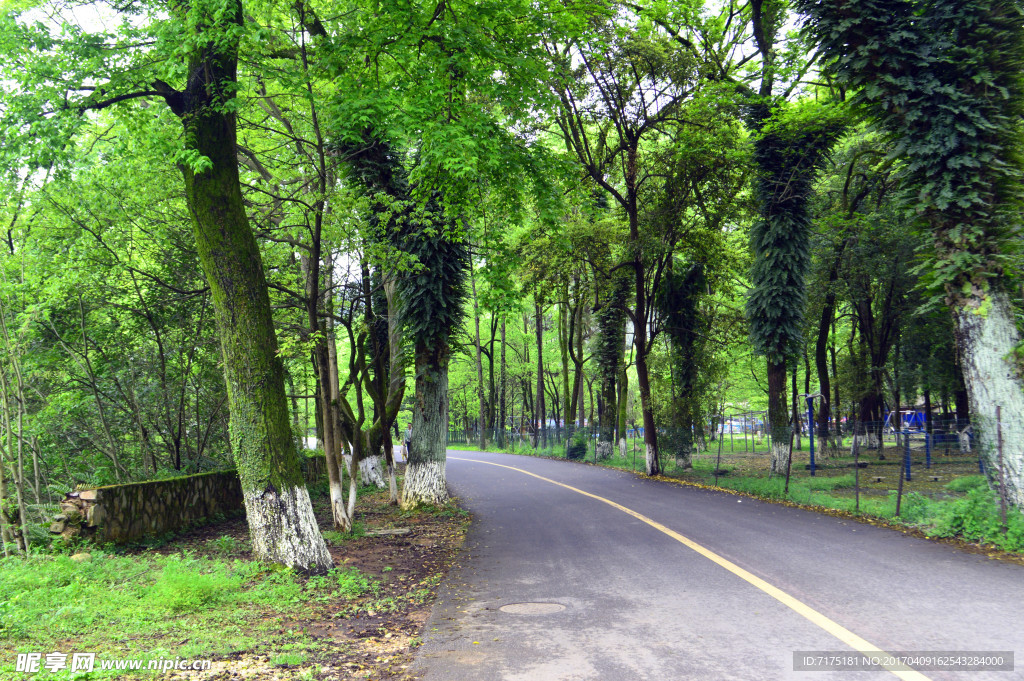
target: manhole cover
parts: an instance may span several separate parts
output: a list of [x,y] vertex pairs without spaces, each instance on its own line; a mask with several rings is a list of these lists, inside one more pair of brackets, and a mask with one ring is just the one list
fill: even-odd
[[565,606],[557,603],[541,602],[514,603],[501,606],[499,609],[503,612],[514,614],[531,615],[538,615],[555,613],[564,610]]

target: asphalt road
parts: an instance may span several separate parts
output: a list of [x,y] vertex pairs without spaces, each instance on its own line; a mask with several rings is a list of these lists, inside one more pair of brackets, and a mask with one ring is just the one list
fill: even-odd
[[[630,473],[565,462],[507,455],[448,451],[449,488],[475,517],[458,566],[452,571],[435,606],[413,668],[426,681],[483,681],[741,679],[763,681],[778,679],[857,681],[872,679],[997,680],[1024,679],[1024,568],[881,528],[726,494],[644,479]],[[852,654],[857,648],[899,654],[911,652],[1016,651],[1016,671],[794,671],[794,652],[810,651],[831,656]],[[525,609],[560,610],[544,614],[515,612],[523,602],[546,604]]]

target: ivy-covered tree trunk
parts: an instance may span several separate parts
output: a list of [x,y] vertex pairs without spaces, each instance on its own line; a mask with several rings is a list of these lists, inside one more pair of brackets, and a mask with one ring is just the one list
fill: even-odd
[[[200,262],[209,283],[221,342],[228,396],[232,450],[241,482],[255,557],[312,573],[325,573],[333,564],[315,519],[289,424],[282,362],[278,356],[267,285],[260,253],[243,205],[236,157],[236,122],[230,106],[236,80],[237,48],[228,25],[211,29],[217,34],[195,49],[188,63],[188,89],[167,100],[184,124],[185,140],[198,156],[182,166],[188,207],[191,214]],[[242,24],[242,4],[234,2],[224,24]]]
[[[801,0],[796,5],[809,16],[809,28],[820,41],[836,81],[856,92],[860,108],[899,141],[907,176],[915,190],[907,194],[908,202],[933,236],[930,270],[936,282],[942,284],[954,318],[964,379],[974,417],[972,424],[991,471],[998,471],[997,440],[1013,444],[1004,451],[1002,477],[1009,500],[1024,507],[1024,452],[1019,445],[1024,435],[1024,389],[1020,339],[1007,291],[1007,256],[1019,248],[1024,196],[1024,158],[1019,154],[1024,138],[1020,122],[1024,109],[1024,27],[1019,3],[1005,0]],[[996,424],[995,407],[1000,406],[1004,423]]]
[[[412,258],[414,263],[407,271],[396,273],[394,294],[388,293],[388,314],[391,319],[398,315],[404,335],[415,339],[415,397],[413,407],[412,436],[400,505],[407,509],[423,503],[440,504],[448,501],[445,473],[445,456],[448,426],[448,370],[451,336],[462,322],[463,304],[467,299],[466,276],[469,265],[468,248],[453,231],[436,192],[423,206],[414,206],[413,191],[399,151],[379,130],[360,130],[356,137],[343,140],[338,145],[355,177],[371,195],[375,211],[389,243]],[[396,414],[404,384],[399,381],[397,326],[389,327],[392,362],[386,409]],[[396,213],[391,202],[406,206]],[[377,193],[390,198],[387,203],[381,201]]]
[[704,325],[699,303],[707,288],[703,264],[693,263],[684,269],[676,266],[674,255],[665,271],[661,286],[654,298],[654,303],[658,308],[666,332],[671,341],[670,361],[673,380],[678,387],[678,393],[673,393],[673,413],[675,418],[673,438],[677,465],[687,468],[691,468],[695,432],[701,432],[699,421],[700,392],[698,382],[701,349],[705,341]]
[[751,230],[751,243],[754,259],[751,271],[752,288],[746,307],[754,351],[767,357],[769,413],[772,454],[771,473],[784,474],[789,457],[790,422],[785,396],[788,358],[795,357],[802,346],[803,311],[805,306],[805,278],[810,259],[809,246],[810,219],[808,205],[816,170],[845,126],[842,118],[827,109],[820,109],[812,117],[798,116],[786,121],[786,113],[771,121],[765,116],[758,120],[759,132],[754,146],[758,173],[755,188],[760,217]]

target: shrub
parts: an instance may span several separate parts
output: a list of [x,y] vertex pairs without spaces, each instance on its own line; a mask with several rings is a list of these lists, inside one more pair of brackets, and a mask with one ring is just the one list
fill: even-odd
[[566,444],[566,459],[581,459],[585,458],[587,451],[587,439],[585,431],[581,430],[577,430]]
[[942,505],[933,527],[932,534],[942,537],[951,537],[958,536],[964,539],[992,544],[1003,550],[1018,551],[1024,548],[1024,519],[1019,512],[1012,508],[1007,511],[1007,526],[1004,533],[999,506],[995,494],[987,488],[976,488],[968,491],[965,497]]
[[347,599],[354,599],[368,592],[376,592],[380,586],[376,582],[356,568],[351,567],[347,568],[333,568],[328,575],[336,582],[340,596]]
[[901,505],[901,514],[900,518],[905,522],[913,524],[919,524],[927,521],[932,513],[931,505],[933,503],[926,497],[916,492],[912,492],[904,496]]
[[228,573],[225,565],[217,563],[210,564],[207,572],[201,572],[207,566],[199,561],[168,560],[157,580],[149,590],[153,605],[165,608],[175,612],[194,610],[225,601],[237,595],[242,585],[241,576]]

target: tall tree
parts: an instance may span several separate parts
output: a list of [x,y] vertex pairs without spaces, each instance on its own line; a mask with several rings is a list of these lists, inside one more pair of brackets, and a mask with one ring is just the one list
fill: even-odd
[[[1003,442],[1024,441],[1024,373],[1021,369],[1020,335],[1014,316],[1008,258],[1019,246],[1024,170],[1020,121],[1024,108],[1024,30],[1019,3],[1005,0],[848,0],[830,1],[798,0],[797,8],[809,15],[808,26],[829,58],[828,69],[839,83],[854,90],[859,109],[893,136],[897,155],[905,160],[909,189],[906,199],[932,237],[931,272],[953,314],[962,365],[975,427],[991,472],[996,470],[996,410],[1001,408]],[[1008,498],[1017,506],[1024,506],[1024,457],[1017,448],[1007,455],[1002,473]]]
[[[222,5],[194,2],[176,4],[149,29],[158,36],[156,53],[166,49],[166,62],[133,46],[116,45],[108,50],[100,37],[73,30],[66,41],[50,45],[54,60],[76,59],[76,52],[90,57],[77,67],[93,67],[97,73],[54,71],[61,80],[37,83],[37,92],[16,91],[14,101],[22,105],[52,98],[52,109],[66,114],[45,119],[21,106],[5,107],[5,117],[22,116],[11,128],[40,135],[64,150],[86,110],[99,110],[137,98],[160,98],[178,119],[185,146],[178,155],[200,263],[210,286],[221,343],[229,402],[232,449],[240,475],[255,556],[311,572],[325,572],[333,564],[317,526],[303,478],[289,420],[284,381],[261,256],[243,204],[237,161],[237,72],[244,11],[240,0],[227,0]],[[29,41],[44,39],[45,27],[29,29],[8,14],[4,27]],[[109,78],[98,86],[86,84],[98,76]]]
[[550,85],[561,103],[555,119],[566,147],[592,181],[611,197],[624,216],[627,232],[620,264],[631,272],[633,295],[627,313],[634,328],[635,364],[643,418],[645,449],[645,470],[650,476],[660,473],[648,358],[654,343],[650,333],[653,317],[652,292],[656,289],[672,244],[661,244],[643,237],[641,224],[643,191],[660,176],[648,157],[661,130],[678,122],[678,109],[694,93],[696,73],[688,52],[678,48],[648,23],[629,16],[618,25],[615,20],[602,23],[582,42],[564,44],[558,36],[547,47],[557,73]]
[[797,356],[802,346],[803,313],[805,306],[805,277],[810,261],[810,219],[808,205],[816,172],[844,126],[841,116],[816,106],[804,105],[802,113],[766,123],[755,142],[755,156],[758,175],[755,181],[755,197],[761,218],[751,228],[751,245],[755,258],[751,273],[751,290],[746,305],[754,351],[767,358],[769,397],[768,414],[772,440],[771,471],[775,473],[785,473],[789,455],[789,416],[785,400],[785,386],[788,362]]

